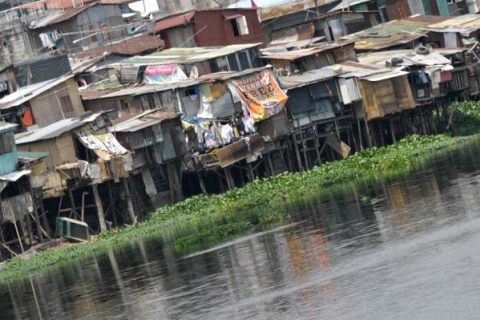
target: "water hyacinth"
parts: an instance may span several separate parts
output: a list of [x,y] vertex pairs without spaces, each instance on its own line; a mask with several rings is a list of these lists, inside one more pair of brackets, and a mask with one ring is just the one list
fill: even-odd
[[467,145],[477,148],[480,141],[479,136],[453,137],[447,135],[425,136],[414,135],[404,139],[392,146],[365,150],[343,160],[324,164],[309,171],[297,173],[287,173],[252,182],[241,188],[232,190],[223,194],[210,196],[198,195],[176,204],[160,208],[151,214],[148,219],[139,223],[134,227],[127,227],[102,234],[87,244],[73,246],[65,248],[44,251],[26,261],[17,257],[6,264],[0,272],[0,281],[18,279],[41,271],[48,267],[62,265],[76,259],[109,249],[113,246],[126,244],[139,238],[154,237],[160,238],[164,241],[178,241],[173,243],[180,252],[188,252],[199,243],[224,239],[237,233],[244,233],[253,228],[274,223],[282,223],[288,220],[287,207],[300,199],[307,199],[337,187],[379,178],[386,179],[411,172],[440,155],[458,150]]

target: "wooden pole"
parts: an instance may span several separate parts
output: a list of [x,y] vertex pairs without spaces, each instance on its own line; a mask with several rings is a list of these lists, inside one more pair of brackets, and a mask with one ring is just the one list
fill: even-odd
[[[13,218],[14,226],[18,240],[22,253],[25,252],[24,247],[22,242],[22,238],[20,234],[16,220],[15,214],[14,216],[12,211],[11,213]],[[11,209],[10,210],[11,212]]]
[[96,206],[97,208],[97,213],[101,232],[105,232],[107,231],[107,227],[104,214],[102,202],[98,191],[98,185],[93,183],[92,188]]
[[389,118],[390,134],[391,132],[392,143],[396,143],[395,129],[394,126],[393,122],[391,118]]
[[204,195],[208,195],[203,174],[203,172],[199,172],[198,175],[199,182],[201,190]]
[[300,152],[298,146],[298,141],[296,137],[296,133],[293,134],[294,144],[294,148],[297,160],[298,166],[298,170],[300,171],[304,171],[301,159]]
[[364,120],[364,122],[367,135],[367,143],[368,147],[372,147],[373,145],[372,137],[369,129],[369,124],[365,117]]
[[137,219],[133,205],[132,199],[132,195],[131,195],[127,180],[128,178],[123,178],[122,181],[126,198],[128,207],[129,216],[131,223],[136,224]]
[[230,167],[225,167],[227,168],[224,168],[226,180],[227,182],[228,189],[231,190],[235,188],[235,184],[232,176],[231,169]]
[[32,198],[33,207],[34,215],[34,219],[37,226],[37,232],[39,239],[40,242],[43,242],[44,240],[42,232],[42,228],[39,217],[38,212],[37,200],[35,194],[33,190],[30,185],[30,194]]
[[71,189],[72,188],[68,188],[68,190],[69,198],[73,213],[74,213],[75,217],[78,217],[78,214],[74,198],[73,193]]

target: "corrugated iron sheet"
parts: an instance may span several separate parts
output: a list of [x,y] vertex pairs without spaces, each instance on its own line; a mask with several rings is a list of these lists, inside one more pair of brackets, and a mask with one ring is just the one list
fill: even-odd
[[354,41],[345,41],[341,43],[326,44],[318,47],[290,51],[280,52],[274,49],[272,50],[268,48],[262,50],[262,58],[266,60],[286,60],[291,61],[323,52],[332,50],[346,46],[351,44]]
[[466,14],[468,15],[457,16],[439,23],[433,24],[424,29],[437,32],[448,32],[459,33],[465,36],[469,36],[471,33],[475,32],[480,29],[480,15],[474,14]]
[[9,221],[12,222],[17,221],[23,218],[30,213],[33,208],[31,195],[29,193],[26,193],[4,199],[2,199],[1,204],[1,212],[0,216],[1,218],[1,222]]
[[50,12],[48,15],[32,21],[28,24],[30,29],[36,29],[44,27],[66,21],[74,17],[88,9],[98,4],[98,3],[94,2],[80,7],[75,8],[71,8],[64,11],[60,11]]
[[241,51],[260,46],[262,43],[256,43],[254,44],[244,44],[223,46],[209,47],[181,48],[172,48],[148,55],[144,56],[136,56],[122,61],[122,65],[157,65],[174,63],[175,64],[193,64],[198,62],[202,62],[232,54]]
[[427,27],[432,23],[448,20],[447,17],[419,16],[399,20],[395,20],[369,28],[365,30],[344,37],[342,38],[355,41],[355,50],[379,50],[408,43],[427,35],[428,31],[422,29]]

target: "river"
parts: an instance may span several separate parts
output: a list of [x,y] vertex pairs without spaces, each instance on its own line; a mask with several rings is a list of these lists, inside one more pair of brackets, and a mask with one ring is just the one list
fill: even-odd
[[238,237],[215,247],[185,255],[174,251],[174,246],[153,240],[139,240],[129,245],[12,284],[0,286],[0,319],[310,319],[478,319],[480,315],[480,160],[478,149],[466,148],[460,152],[443,157],[410,176],[347,189],[289,207],[290,217],[287,223]]

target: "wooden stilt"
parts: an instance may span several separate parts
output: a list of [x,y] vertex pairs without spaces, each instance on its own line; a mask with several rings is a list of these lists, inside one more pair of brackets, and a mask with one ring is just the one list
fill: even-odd
[[380,137],[380,142],[381,146],[385,146],[386,145],[385,141],[384,132],[384,125],[383,121],[379,121],[378,124],[378,130]]
[[299,171],[303,171],[304,170],[301,159],[300,152],[298,146],[298,141],[296,137],[296,133],[293,134],[294,144],[294,148],[297,160],[298,168]]
[[272,159],[271,156],[271,152],[270,152],[265,156],[267,157],[267,161],[270,174],[270,176],[276,175],[275,174],[275,172]]
[[115,227],[118,227],[118,221],[115,209],[115,201],[112,190],[111,185],[111,181],[108,181],[107,184],[109,194],[110,204],[112,212],[112,216],[113,222]]
[[250,163],[248,163],[249,173],[249,178],[251,182],[255,180],[255,176],[252,164]]
[[125,194],[127,202],[127,206],[130,220],[131,223],[135,224],[137,220],[137,217],[136,217],[134,208],[132,200],[132,196],[129,188],[127,179],[131,179],[129,178],[123,178],[122,181]]
[[18,239],[18,243],[19,243],[22,253],[25,252],[22,240],[22,238],[19,231],[15,216],[13,213],[14,212],[11,212],[13,219],[14,228]]
[[303,130],[300,130],[300,137],[301,141],[302,149],[303,154],[305,163],[305,167],[308,171],[310,168],[306,144],[303,133]]
[[362,133],[361,127],[361,123],[358,117],[356,117],[357,123],[358,136],[359,138],[360,151],[363,151],[364,149]]
[[368,147],[372,147],[373,146],[373,142],[372,137],[369,126],[369,122],[364,117],[364,122],[367,135],[367,141]]
[[34,219],[37,227],[37,234],[40,242],[43,242],[44,240],[42,232],[42,228],[38,212],[37,200],[34,192],[32,188],[30,186],[30,194],[32,198],[33,208]]
[[44,229],[47,234],[46,235],[49,240],[51,240],[51,231],[47,217],[47,212],[46,212],[44,207],[43,200],[42,201],[41,199],[40,204],[41,217],[43,225],[43,231]]
[[78,214],[74,198],[73,193],[71,188],[68,188],[68,191],[70,203],[72,210],[73,214],[74,212],[75,217],[78,217]]
[[97,209],[97,213],[101,232],[105,232],[107,231],[107,227],[105,219],[103,207],[101,199],[99,193],[97,184],[93,184],[92,187],[95,202]]
[[226,167],[224,170],[227,183],[229,191],[235,188],[235,184],[232,176],[231,169],[230,167]]
[[201,190],[204,195],[208,195],[203,174],[203,172],[199,172],[201,173],[198,173],[198,177]]
[[388,120],[389,120],[390,134],[391,132],[392,143],[396,143],[395,129],[394,126],[392,119],[392,118],[389,117]]
[[322,161],[321,162],[320,146],[319,141],[318,128],[316,127],[315,126],[314,143],[315,151],[317,159],[316,163],[318,163],[318,165],[321,165]]

